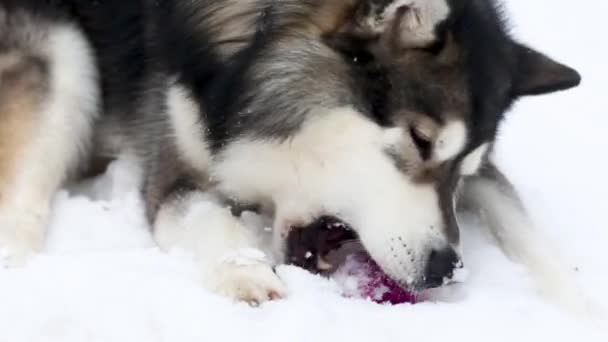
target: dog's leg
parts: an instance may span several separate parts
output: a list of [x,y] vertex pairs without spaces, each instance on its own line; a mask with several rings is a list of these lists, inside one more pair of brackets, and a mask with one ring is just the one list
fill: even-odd
[[236,300],[249,302],[254,305],[267,301],[281,298],[286,295],[285,287],[273,270],[271,262],[258,247],[258,242],[253,232],[242,225],[239,219],[232,215],[230,208],[226,207],[212,195],[198,191],[192,191],[179,195],[173,195],[172,199],[161,205],[154,226],[155,239],[162,249],[167,250],[178,248],[191,253],[202,268],[205,283],[210,290]]
[[505,176],[492,163],[488,163],[480,171],[479,175],[467,177],[461,189],[458,205],[462,209],[479,215],[505,253],[512,259],[525,265],[539,284],[542,294],[551,300],[572,310],[579,311],[583,309],[582,298],[575,283],[573,273],[559,256],[558,251],[535,228],[531,219],[527,214],[523,204],[514,188]]
[[[142,150],[146,151],[144,160],[146,173],[144,193],[149,220],[153,223],[154,235],[157,244],[164,250],[181,249],[192,255],[201,268],[204,284],[212,291],[230,298],[256,304],[283,297],[286,292],[283,283],[273,271],[272,263],[260,249],[256,234],[242,225],[240,219],[232,215],[231,208],[215,194],[207,191],[211,187],[208,176],[212,159],[204,136],[200,133],[205,131],[198,106],[190,97],[187,89],[177,84],[167,88],[166,104],[167,112],[157,119],[150,120],[147,112],[148,124],[140,129],[145,135],[139,138]],[[150,136],[149,131],[162,133]],[[159,99],[153,98],[150,103]]]
[[34,53],[18,48],[0,53],[0,250],[2,254],[0,262],[15,266],[23,263],[29,255],[42,248],[52,198],[55,192],[75,166],[88,144],[93,119],[97,109],[97,87],[95,66],[85,39],[74,28],[58,26],[48,31],[36,44]]

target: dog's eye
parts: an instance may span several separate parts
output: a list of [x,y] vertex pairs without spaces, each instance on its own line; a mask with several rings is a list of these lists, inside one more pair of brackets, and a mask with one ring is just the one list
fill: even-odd
[[410,134],[414,143],[419,151],[420,154],[423,160],[427,160],[430,159],[433,145],[432,143],[432,139],[429,135],[424,133],[423,131],[418,128],[414,126],[410,126]]

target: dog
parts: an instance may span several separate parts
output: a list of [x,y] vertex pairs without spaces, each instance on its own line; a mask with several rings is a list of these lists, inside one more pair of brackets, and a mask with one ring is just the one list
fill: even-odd
[[[42,248],[53,194],[66,182],[92,172],[109,159],[126,152],[136,157],[144,172],[143,197],[155,240],[163,250],[181,248],[195,255],[208,288],[233,299],[257,303],[284,297],[288,290],[272,268],[291,254],[286,242],[291,231],[314,226],[319,219],[330,216],[351,226],[367,252],[387,274],[412,290],[443,286],[462,265],[456,207],[481,212],[506,251],[514,255],[529,247],[512,243],[529,221],[515,192],[490,159],[500,122],[512,104],[522,96],[544,94],[576,87],[580,81],[579,73],[512,39],[494,0],[289,0],[277,1],[255,0],[115,0],[93,1],[63,0],[0,0],[0,245],[8,264],[20,264]],[[255,236],[233,213],[233,207],[253,207],[273,219],[273,250],[262,252]]]

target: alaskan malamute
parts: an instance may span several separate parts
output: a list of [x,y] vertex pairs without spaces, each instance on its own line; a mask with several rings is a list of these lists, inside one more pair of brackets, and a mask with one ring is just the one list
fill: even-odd
[[[461,264],[455,206],[483,212],[490,228],[505,244],[506,251],[515,253],[529,247],[511,244],[527,222],[515,193],[489,159],[500,121],[513,102],[521,96],[548,93],[576,86],[581,81],[577,72],[510,38],[496,4],[490,0],[71,0],[0,0],[0,244],[8,262],[19,263],[43,245],[51,198],[64,182],[89,172],[103,160],[129,152],[139,159],[146,176],[142,189],[154,237],[162,249],[183,248],[196,255],[209,288],[234,299],[257,302],[284,297],[287,291],[272,267],[290,254],[285,239],[293,229],[305,229],[322,217],[333,217],[351,226],[368,253],[389,275],[413,291],[441,286]],[[274,248],[265,254],[258,249],[256,237],[233,215],[233,206],[252,207],[273,218]]]

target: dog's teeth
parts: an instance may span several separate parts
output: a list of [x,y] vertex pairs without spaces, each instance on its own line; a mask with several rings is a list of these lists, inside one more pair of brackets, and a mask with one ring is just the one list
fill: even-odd
[[305,258],[306,259],[310,259],[313,255],[313,253],[309,251],[307,253],[306,251]]

